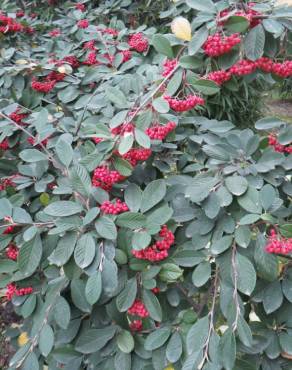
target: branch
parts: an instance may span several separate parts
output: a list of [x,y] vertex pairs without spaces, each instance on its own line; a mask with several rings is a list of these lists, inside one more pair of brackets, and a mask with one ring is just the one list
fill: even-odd
[[232,325],[232,328],[233,332],[236,331],[238,323],[240,313],[241,313],[238,297],[237,289],[238,285],[238,273],[237,271],[235,257],[236,259],[236,245],[234,242],[232,249],[232,256],[231,260],[232,266],[232,270],[234,283],[234,287],[233,298],[236,308],[236,314],[235,319]]
[[201,305],[195,303],[191,297],[189,297],[188,293],[189,292],[180,285],[182,284],[177,283],[176,285],[177,287],[182,293],[193,308],[196,313],[198,313],[200,311],[201,307]]
[[207,338],[203,348],[204,349],[204,353],[203,358],[201,362],[198,366],[199,370],[203,368],[205,361],[209,361],[208,353],[209,351],[209,345],[212,333],[213,333],[214,329],[214,319],[215,307],[217,295],[219,276],[219,270],[217,266],[216,268],[214,282],[214,286],[212,283],[211,287],[214,287],[213,297],[212,302],[211,309],[209,313],[209,328]]

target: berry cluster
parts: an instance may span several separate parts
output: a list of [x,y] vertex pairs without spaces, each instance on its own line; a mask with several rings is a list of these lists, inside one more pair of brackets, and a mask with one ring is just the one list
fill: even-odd
[[61,30],[56,28],[57,29],[54,29],[49,32],[49,36],[53,37],[57,37],[61,35]]
[[171,59],[173,60],[166,59],[164,63],[163,64],[163,70],[162,75],[163,77],[167,77],[174,69],[177,65],[177,59]]
[[141,300],[137,299],[136,299],[131,307],[129,308],[127,312],[130,315],[134,315],[143,318],[145,318],[149,316],[149,313],[144,304]]
[[176,123],[171,121],[166,124],[167,125],[162,125],[156,124],[146,129],[145,133],[149,136],[150,139],[155,140],[164,140],[170,132],[174,130],[176,127]]
[[241,41],[239,34],[233,34],[229,36],[223,36],[219,33],[216,33],[216,34],[209,36],[206,42],[204,43],[203,48],[205,52],[208,56],[213,57],[219,56],[227,53],[231,51],[233,47],[240,43]]
[[136,33],[138,34],[131,35],[129,38],[128,43],[130,47],[140,53],[147,51],[149,44],[147,38],[146,39],[142,33]]
[[132,58],[132,52],[129,50],[122,50],[121,53],[122,51],[123,60],[122,58],[122,63],[124,63],[128,61]]
[[18,108],[16,110],[9,115],[9,118],[15,122],[20,125],[25,125],[26,123],[21,120],[25,119],[28,115],[27,113],[20,113],[22,109]]
[[89,24],[89,21],[86,19],[82,19],[81,21],[80,19],[77,23],[77,27],[81,29],[85,29],[88,28]]
[[109,192],[114,184],[124,180],[126,178],[117,171],[115,170],[110,170],[108,167],[104,166],[100,166],[95,169],[94,172],[92,179],[92,185],[95,187],[99,187]]
[[170,108],[177,112],[182,112],[190,110],[194,108],[198,105],[204,105],[205,103],[204,99],[196,95],[190,95],[185,98],[186,99],[181,99],[173,98],[169,96],[164,96],[164,98],[169,104]]
[[57,81],[55,80],[51,80],[37,81],[34,77],[31,83],[31,86],[33,90],[44,93],[48,93],[54,88]]
[[21,24],[15,21],[15,19],[10,17],[6,16],[0,11],[0,33],[12,33],[23,32],[25,31],[25,27]]
[[119,33],[119,31],[115,29],[111,28],[100,29],[98,28],[96,29],[102,33],[102,34],[106,34],[110,35],[114,37],[117,37]]
[[159,233],[159,237],[161,238],[152,245],[142,250],[132,250],[132,254],[138,259],[140,259],[147,260],[153,262],[157,262],[166,259],[168,256],[168,251],[175,240],[174,234],[168,229],[166,225],[163,225]]
[[17,247],[13,244],[9,244],[8,248],[7,248],[5,253],[8,259],[10,259],[16,261],[18,256],[19,251]]
[[152,152],[151,149],[141,148],[131,148],[127,153],[123,155],[123,158],[130,162],[132,166],[136,166],[139,160],[140,161],[146,161],[150,156]]
[[57,72],[56,71],[52,71],[46,76],[46,80],[49,81],[54,81],[58,82],[63,81],[63,80],[66,76],[66,74]]
[[241,60],[238,62],[229,69],[229,72],[233,75],[240,76],[247,75],[252,73],[256,70],[256,66],[255,62],[248,60]]
[[86,8],[85,4],[81,3],[77,3],[76,5],[75,3],[75,8],[76,10],[80,10],[81,12],[85,12]]
[[255,63],[256,67],[266,73],[270,73],[273,72],[274,66],[274,65],[273,61],[269,58],[265,57],[262,57],[255,61]]
[[14,232],[15,228],[15,226],[11,225],[9,226],[8,226],[4,229],[3,234],[5,235],[12,234]]
[[[29,137],[28,139],[27,137],[27,142],[34,146],[36,143],[36,139],[33,137]],[[48,138],[47,138],[43,140],[42,139],[41,144],[44,146],[46,146],[48,142]]]
[[9,144],[7,139],[5,139],[1,142],[0,143],[0,149],[3,150],[7,150],[9,148]]
[[273,66],[272,72],[282,78],[287,78],[292,76],[292,61],[286,61],[282,63],[274,63]]
[[104,201],[102,204],[100,208],[103,213],[106,214],[118,215],[118,214],[129,211],[129,209],[126,203],[121,201],[120,199],[117,199],[115,203],[113,203],[109,201]]
[[110,130],[113,135],[122,135],[126,133],[132,133],[134,131],[135,127],[133,124],[134,123],[125,123],[121,125]]
[[282,237],[277,234],[276,230],[272,229],[270,232],[270,237],[269,235],[268,243],[265,248],[266,252],[271,253],[280,254],[284,254],[284,255],[288,254],[292,252],[292,238],[287,239]]
[[268,142],[269,146],[272,146],[276,152],[283,153],[287,153],[291,154],[292,152],[292,145],[284,145],[280,144],[276,136],[276,135],[271,134],[268,138]]
[[14,187],[17,185],[13,182],[13,178],[16,176],[12,176],[9,178],[0,178],[0,191],[6,190],[9,187]]
[[129,326],[130,326],[131,331],[141,331],[143,326],[142,320],[135,320],[131,322]]
[[223,84],[231,79],[231,73],[227,71],[221,70],[217,70],[219,71],[214,71],[210,73],[206,76],[206,79],[213,81],[218,85],[222,85]]
[[92,40],[85,42],[83,45],[83,49],[92,50],[92,51],[97,50],[96,46],[95,45],[95,41],[93,40]]
[[219,20],[218,25],[223,26],[227,20],[229,15],[232,16],[232,15],[245,17],[248,21],[250,24],[251,29],[261,23],[261,19],[258,18],[263,14],[253,9],[252,8],[257,4],[255,3],[251,3],[251,2],[247,4],[247,9],[238,11],[234,15],[229,9],[224,11],[220,12],[219,16],[220,20],[222,18],[226,19],[224,21],[220,21]]
[[62,65],[66,63],[70,65],[73,68],[77,68],[81,65],[80,64],[76,56],[72,55],[67,55],[69,56],[66,56],[62,59],[56,62],[57,67],[58,66]]
[[9,300],[11,300],[15,294],[17,296],[22,296],[32,294],[33,292],[33,288],[31,287],[20,288],[18,289],[14,283],[11,283],[7,285],[6,289],[6,298]]
[[96,52],[94,51],[93,51],[89,53],[88,54],[86,58],[83,62],[83,64],[88,65],[97,65],[99,63],[96,58],[97,56]]

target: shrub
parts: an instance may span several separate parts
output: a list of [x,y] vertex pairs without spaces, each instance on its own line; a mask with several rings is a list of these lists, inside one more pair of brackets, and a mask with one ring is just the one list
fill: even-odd
[[[22,327],[8,332],[20,348],[10,360],[10,368],[38,369],[44,365],[51,369],[243,369],[274,369],[289,368],[291,354],[291,214],[291,128],[275,118],[265,118],[256,122],[255,129],[240,129],[230,121],[204,117],[212,108],[216,94],[233,95],[239,82],[260,78],[270,81],[274,76],[291,77],[291,61],[277,62],[276,54],[288,32],[291,8],[274,9],[268,5],[246,6],[240,3],[230,9],[207,1],[202,9],[202,1],[188,0],[188,4],[198,13],[191,26],[186,19],[176,19],[172,25],[173,34],[160,35],[152,28],[127,29],[120,20],[114,26],[95,23],[96,15],[82,6],[66,3],[70,13],[57,13],[46,25],[37,19],[26,24],[27,16],[19,22],[21,34],[12,30],[3,32],[6,49],[2,51],[1,90],[1,151],[0,247],[1,253],[0,282],[5,298],[13,303],[17,314],[23,317]],[[38,28],[27,38],[25,30],[28,26]],[[1,22],[12,25],[17,21],[2,18]]]

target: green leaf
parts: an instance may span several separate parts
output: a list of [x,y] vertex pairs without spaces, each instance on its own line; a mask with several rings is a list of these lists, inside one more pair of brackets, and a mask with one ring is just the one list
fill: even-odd
[[171,332],[170,328],[166,327],[162,328],[157,329],[148,335],[148,337],[147,337],[144,345],[146,350],[151,351],[155,350],[155,349],[159,348],[164,345],[164,344],[170,336]]
[[48,205],[44,210],[45,213],[51,216],[62,217],[73,215],[81,212],[83,207],[79,204],[71,201],[57,201]]
[[71,297],[74,305],[80,310],[87,313],[91,312],[92,307],[91,306],[87,301],[85,294],[85,287],[86,285],[84,281],[80,279],[76,278],[74,278],[71,282]]
[[220,239],[213,242],[212,241],[211,248],[211,252],[216,255],[220,254],[227,250],[231,245],[233,240],[233,237],[231,236],[225,236]]
[[59,298],[58,296],[54,309],[54,318],[58,325],[63,329],[67,329],[68,325],[69,325],[71,316],[71,312],[70,307],[67,301],[61,295]]
[[154,180],[146,186],[145,190],[143,191],[141,203],[141,212],[143,213],[147,211],[153,207],[157,204],[165,197],[166,191],[166,185],[164,180]]
[[199,0],[187,0],[186,2],[188,6],[196,10],[209,13],[214,13],[216,12],[216,8],[212,0],[203,0],[205,1]]
[[40,369],[38,360],[36,354],[34,352],[30,352],[28,356],[26,358],[22,366],[22,370],[38,370]]
[[159,34],[155,34],[152,39],[152,44],[157,51],[162,54],[167,56],[168,58],[172,58],[174,57],[171,45],[168,39],[164,36]]
[[254,214],[248,214],[244,216],[240,219],[239,224],[242,225],[249,225],[254,223],[260,219],[261,217],[260,215]]
[[90,194],[91,190],[91,180],[86,168],[81,165],[77,164],[79,165],[74,165],[74,166],[70,171],[70,176],[71,184],[74,190],[83,195],[87,196]]
[[197,352],[202,349],[207,339],[209,327],[209,320],[208,316],[205,316],[197,321],[190,329],[188,332],[186,339],[186,343],[187,349],[188,354],[193,354],[191,353]]
[[129,133],[121,137],[118,149],[119,153],[122,155],[126,154],[132,147],[134,142],[134,138],[133,134],[129,134]]
[[66,141],[67,140],[61,139],[57,142],[55,149],[59,159],[61,162],[63,164],[68,168],[73,159],[73,150],[71,144]]
[[140,228],[141,228],[145,225],[146,221],[146,216],[140,213],[132,212],[124,212],[117,217],[116,221],[116,225],[122,227],[129,228],[134,230]]
[[88,278],[85,288],[85,295],[88,303],[91,305],[95,304],[99,299],[102,291],[102,282],[101,275],[100,271],[96,271],[95,273]]
[[95,256],[95,242],[91,234],[89,233],[85,233],[87,234],[82,235],[80,239],[78,241],[76,247],[74,251],[74,258],[76,263],[79,267],[83,269],[91,264]]
[[[192,38],[188,45],[188,52],[190,56],[192,56],[196,54],[198,52],[205,42],[207,40],[209,33],[208,29],[206,27],[202,27],[197,31],[196,31],[192,37]],[[184,66],[185,60],[187,59],[182,59],[187,57],[182,57],[180,60],[181,65]],[[193,68],[197,68],[195,64],[195,67],[190,67]]]
[[254,267],[250,260],[246,257],[238,253],[236,253],[236,258],[237,280],[237,286],[239,291],[249,296],[250,296],[254,289],[256,284],[256,272]]
[[105,91],[106,98],[110,100],[112,102],[119,108],[123,109],[128,107],[128,104],[127,99],[123,92],[117,87],[107,87]]
[[257,268],[257,272],[259,276],[269,281],[273,281],[277,279],[278,271],[278,266],[277,257],[274,255],[270,254],[265,251],[266,241],[265,237],[261,234],[259,234],[256,243],[254,254],[255,263]]
[[198,80],[191,83],[192,87],[193,87],[198,91],[205,95],[212,95],[216,94],[220,91],[220,87],[214,82],[206,79],[198,79]]
[[104,216],[103,216],[99,218],[95,224],[96,231],[97,231],[99,235],[103,238],[111,240],[115,240],[117,236],[117,231],[115,223],[108,217]]
[[63,89],[58,92],[58,97],[60,101],[66,104],[73,101],[74,100],[79,96],[80,92],[79,90],[71,85],[70,85]]
[[169,283],[177,281],[183,274],[183,270],[180,267],[173,263],[164,263],[161,267],[161,269],[159,275],[160,279],[165,282],[169,282]]
[[76,244],[77,238],[77,233],[75,232],[67,232],[59,241],[56,248],[53,252],[48,258],[50,262],[58,266],[62,266],[66,264],[69,260],[71,256],[72,255]]
[[281,121],[281,120],[275,117],[266,117],[259,120],[255,123],[255,128],[258,130],[267,130],[276,129],[284,126],[285,124],[285,122]]
[[262,210],[262,205],[261,207],[259,193],[254,187],[249,186],[248,190],[246,191],[244,195],[241,196],[237,199],[240,206],[247,211],[251,213],[257,214],[261,214]]
[[287,238],[292,238],[292,224],[285,224],[280,226],[280,231],[283,236]]
[[131,175],[133,170],[133,168],[131,164],[126,160],[122,158],[117,156],[113,156],[113,165],[116,170],[123,176],[125,176],[127,177]]
[[37,236],[33,239],[23,244],[19,251],[18,260],[18,265],[21,272],[27,277],[32,275],[38,267],[41,260],[42,254],[42,244],[41,239],[39,235],[35,235]]
[[148,135],[145,134],[144,131],[141,130],[136,128],[135,131],[135,138],[138,144],[145,148],[150,148],[151,144],[151,141]]
[[251,232],[249,227],[247,226],[239,226],[235,231],[235,240],[238,245],[244,248],[247,248],[251,240]]
[[230,176],[225,179],[225,184],[228,190],[234,195],[239,196],[245,193],[248,187],[248,183],[246,179],[244,177],[240,176]]
[[210,279],[211,275],[211,267],[210,262],[204,262],[200,264],[199,264],[193,272],[192,277],[192,281],[195,286],[200,287],[202,286]]
[[109,326],[103,329],[89,329],[85,331],[81,334],[77,340],[75,347],[76,350],[84,354],[89,354],[98,351],[104,347],[110,339],[112,339],[116,332],[116,326]]
[[116,302],[117,307],[120,312],[125,312],[131,307],[135,300],[137,293],[137,282],[136,278],[132,278],[127,282],[125,287],[122,291],[117,297]]
[[133,183],[128,186],[127,187],[124,194],[124,198],[127,205],[132,212],[137,212],[139,211],[142,199],[142,193],[141,189],[135,184]]
[[249,326],[242,316],[239,316],[237,327],[237,331],[239,336],[239,338],[244,345],[248,347],[251,347],[253,343],[252,333],[250,328]]
[[167,345],[166,350],[166,356],[167,360],[171,363],[176,363],[180,358],[182,354],[182,340],[180,335],[176,330],[172,335]]
[[161,322],[162,320],[162,310],[158,299],[151,291],[144,289],[143,288],[142,295],[142,299],[146,307],[146,308],[149,312],[151,318],[156,321]]
[[260,194],[260,200],[262,205],[265,210],[267,210],[271,207],[274,202],[276,198],[276,194],[275,190],[271,185],[267,184],[261,189]]
[[287,354],[292,355],[292,348],[291,335],[290,333],[280,332],[279,337],[280,345],[283,351]]
[[129,353],[133,351],[134,347],[134,340],[132,335],[129,331],[123,330],[118,334],[117,339],[117,344],[120,350],[124,353]]
[[170,96],[175,95],[181,84],[183,76],[183,71],[181,70],[179,71],[178,71],[172,76],[167,85],[166,94]]
[[[202,67],[202,60],[197,57],[196,57],[185,55],[186,56],[182,56],[179,61],[181,67],[187,69],[197,69]],[[201,47],[200,45],[199,47]],[[192,40],[191,41],[192,43]]]
[[235,16],[237,15],[229,17],[224,26],[227,30],[233,33],[239,33],[244,32],[249,28],[250,24],[247,18],[243,16]]
[[133,233],[132,242],[132,248],[136,250],[141,250],[145,248],[150,245],[151,240],[151,236],[145,231],[137,231]]
[[155,110],[160,113],[167,113],[169,110],[169,104],[164,98],[160,97],[153,100],[152,105]]
[[259,25],[251,29],[247,35],[244,41],[244,45],[246,57],[251,60],[254,61],[258,59],[263,56],[265,43],[265,32],[263,27],[260,23]]
[[36,149],[26,149],[19,153],[19,157],[23,160],[30,163],[46,160],[47,160],[47,156],[38,150]]
[[220,351],[222,363],[224,367],[224,369],[229,370],[234,370],[234,366],[236,357],[236,342],[234,333],[229,329],[224,332],[224,333],[220,340]]
[[275,311],[279,308],[281,307],[283,300],[283,295],[280,282],[278,281],[274,281],[267,286],[264,291],[263,304],[264,309],[267,314],[270,314]]
[[40,333],[39,342],[39,347],[40,351],[44,357],[47,357],[51,351],[54,345],[54,333],[50,325],[48,325],[48,324],[44,326]]

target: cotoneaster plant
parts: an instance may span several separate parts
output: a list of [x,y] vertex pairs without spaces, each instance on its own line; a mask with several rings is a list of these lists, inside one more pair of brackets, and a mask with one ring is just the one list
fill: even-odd
[[[291,285],[292,281],[291,262],[291,128],[286,123],[271,117],[257,121],[254,130],[237,128],[236,123],[204,117],[212,99],[223,91],[225,84],[241,82],[242,74],[286,79],[291,73],[291,63],[269,55],[262,39],[274,34],[262,26],[265,19],[281,28],[281,35],[275,39],[279,48],[288,33],[291,8],[267,10],[255,24],[242,12],[231,22],[225,7],[208,2],[211,23],[198,25],[202,13],[193,19],[193,29],[187,19],[177,18],[172,25],[173,34],[160,35],[152,28],[127,29],[120,20],[113,24],[100,24],[87,5],[67,2],[69,12],[56,11],[53,20],[39,25],[29,38],[22,33],[2,33],[6,48],[2,53],[0,116],[1,172],[0,227],[0,283],[3,300],[11,300],[17,313],[23,318],[20,328],[7,328],[7,335],[18,349],[10,361],[10,369],[112,369],[139,370],[288,369],[291,363]],[[217,49],[229,52],[221,56],[205,54],[215,37]],[[224,57],[231,62],[224,69],[217,59]],[[227,11],[242,11],[242,3]],[[230,29],[230,23],[235,22],[237,29]],[[233,49],[236,54],[235,60],[230,58]],[[196,11],[199,3],[191,1]]]

